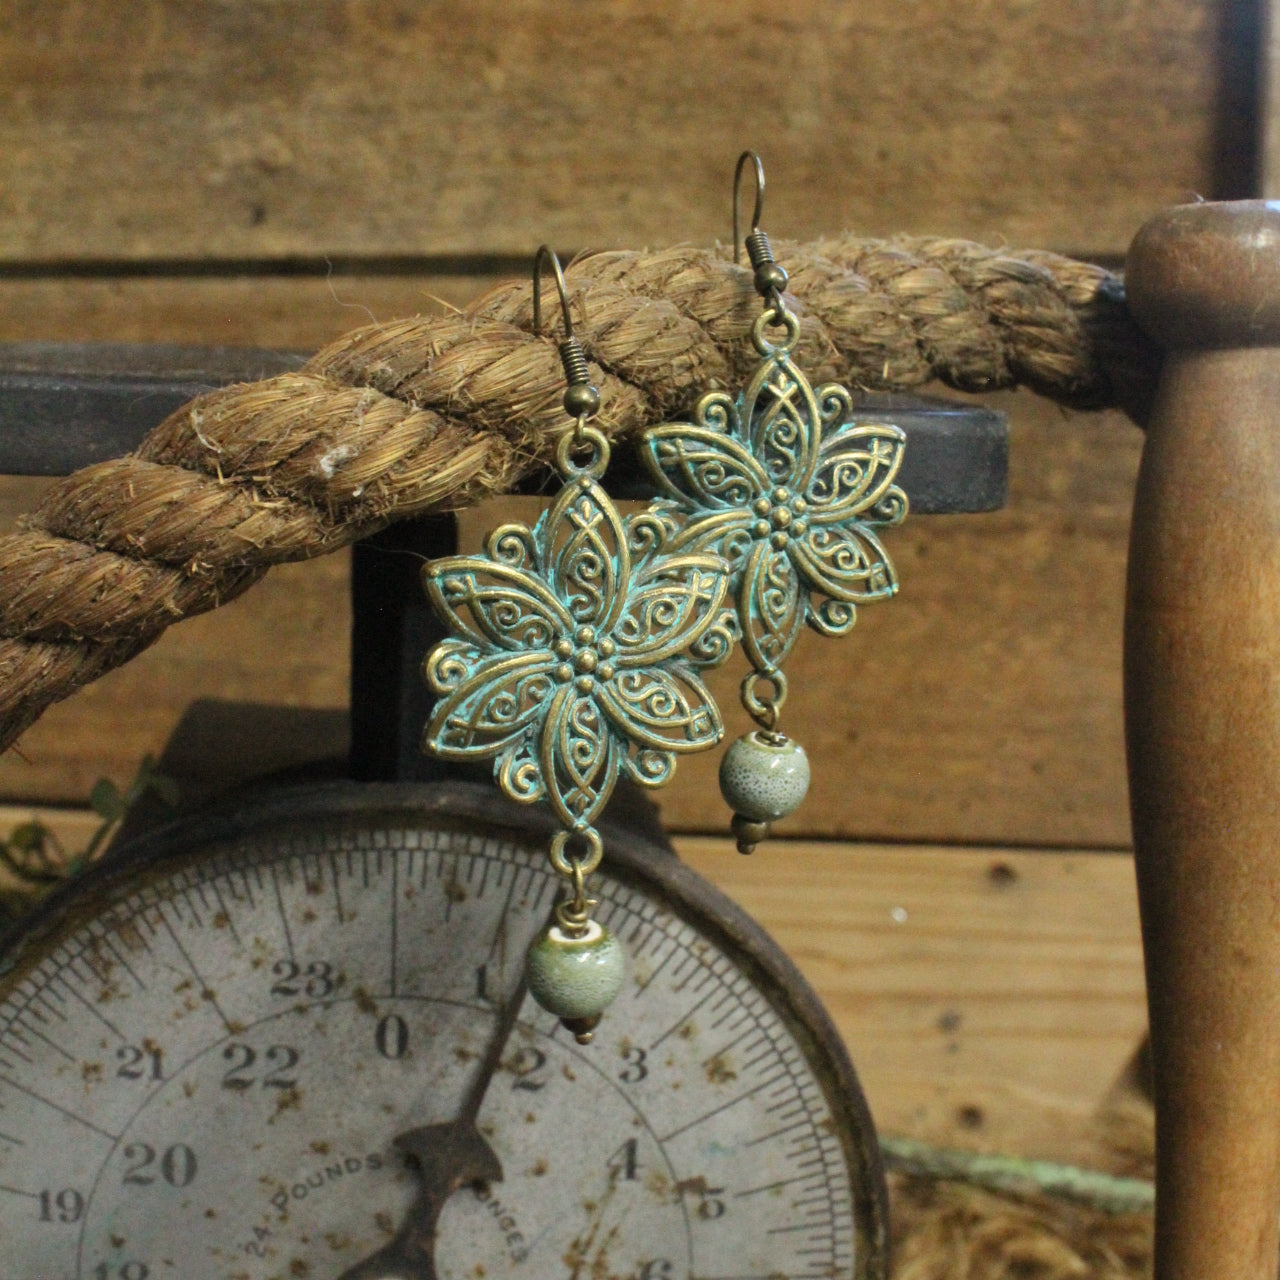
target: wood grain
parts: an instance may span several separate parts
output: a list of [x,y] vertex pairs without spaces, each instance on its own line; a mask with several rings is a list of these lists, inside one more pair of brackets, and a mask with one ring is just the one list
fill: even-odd
[[810,0],[734,0],[712,5],[626,0],[588,6],[539,0],[476,0],[466,5],[400,0],[286,0],[193,5],[181,0],[12,0],[0,10],[0,257],[9,261],[314,254],[525,252],[541,238],[569,248],[712,240],[729,234],[728,173],[744,142],[764,151],[771,184],[767,225],[778,235],[804,238],[853,226],[870,233],[926,231],[1082,250],[1119,251],[1151,210],[1195,192],[1213,196],[1224,34],[1218,0],[986,0],[982,3]]
[[676,843],[683,859],[731,896],[766,928],[815,987],[847,1044],[880,1130],[946,1145],[1070,1160],[1092,1160],[1098,1138],[1092,1123],[1141,1040],[1146,1025],[1141,951],[1132,860],[1119,855],[786,842],[743,859],[725,840],[683,839]]
[[36,280],[0,277],[0,341],[118,341],[261,347],[313,351],[361,324],[417,314],[438,314],[451,307],[461,307],[497,282],[487,276],[363,276],[307,277],[257,276],[81,278],[56,275]]

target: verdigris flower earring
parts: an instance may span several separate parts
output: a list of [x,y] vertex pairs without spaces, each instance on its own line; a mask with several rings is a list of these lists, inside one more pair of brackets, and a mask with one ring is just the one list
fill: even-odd
[[[697,402],[693,422],[661,425],[644,433],[642,457],[665,497],[657,504],[683,523],[669,551],[715,553],[726,561],[745,650],[754,668],[742,685],[742,702],[759,727],[731,744],[719,768],[721,790],[731,809],[739,849],[748,854],[768,834],[772,822],[796,810],[808,789],[809,765],[803,748],[777,729],[788,686],[782,667],[804,623],[826,636],[846,634],[855,624],[857,606],[893,595],[898,579],[875,529],[901,522],[907,513],[907,495],[892,483],[904,456],[905,435],[896,425],[853,425],[850,392],[835,383],[814,389],[790,357],[801,326],[781,295],[788,281],[759,225],[764,193],[763,167],[754,152],[743,152],[734,176],[734,247],[739,258],[739,187],[744,164],[752,160],[756,178],[755,209],[746,245],[764,307],[751,336],[762,361],[738,398],[714,390]],[[769,329],[782,329],[781,338],[769,340]]]
[[600,483],[611,453],[606,436],[588,424],[601,403],[572,325],[564,278],[554,252],[542,245],[534,264],[534,330],[540,333],[540,268],[545,258],[554,270],[566,330],[559,349],[566,377],[565,411],[574,421],[557,442],[556,464],[564,483],[553,504],[533,526],[506,524],[489,533],[483,554],[435,560],[424,568],[425,588],[451,634],[430,652],[424,671],[438,701],[424,735],[424,748],[442,757],[461,760],[494,758],[495,775],[506,793],[520,802],[546,801],[564,827],[550,841],[550,861],[568,885],[553,922],[530,947],[527,972],[530,993],[584,1043],[623,984],[625,964],[621,943],[593,917],[586,882],[603,857],[602,838],[594,825],[621,774],[647,787],[669,780],[678,754],[708,748],[723,737],[722,719],[696,669],[722,662],[735,643],[732,612],[723,608],[728,582],[725,564],[715,553],[690,546],[671,551],[677,526],[670,514],[652,508],[623,520]]

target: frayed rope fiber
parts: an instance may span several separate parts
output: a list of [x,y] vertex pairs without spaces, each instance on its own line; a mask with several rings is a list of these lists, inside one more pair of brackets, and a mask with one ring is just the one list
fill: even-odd
[[[296,373],[203,394],[158,426],[135,453],[86,468],[56,485],[14,534],[0,538],[0,748],[7,747],[52,704],[134,656],[176,621],[230,601],[259,580],[271,565],[335,551],[397,519],[464,506],[507,492],[526,474],[549,463],[564,425],[562,372],[552,336],[534,336],[528,283],[501,286],[459,314],[375,324],[339,338]],[[918,238],[881,241],[849,238],[775,247],[791,274],[789,296],[804,320],[797,359],[815,383],[834,379],[863,390],[904,390],[935,381],[972,393],[1023,385],[1071,407],[1121,407],[1140,421],[1153,389],[1156,358],[1128,315],[1119,279],[1100,268],[1047,253],[1000,251],[957,240]],[[597,423],[610,436],[626,436],[687,409],[709,386],[736,387],[757,359],[748,338],[760,306],[748,271],[718,252],[679,248],[649,253],[613,252],[584,257],[566,272],[576,324],[603,399]]]

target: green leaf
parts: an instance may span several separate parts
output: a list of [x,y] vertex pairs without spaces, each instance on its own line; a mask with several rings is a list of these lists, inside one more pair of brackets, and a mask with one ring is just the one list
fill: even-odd
[[7,842],[13,852],[17,855],[26,855],[43,853],[51,833],[44,824],[35,819],[18,825],[12,831]]
[[155,758],[148,753],[140,764],[134,778],[125,793],[125,809],[131,808],[149,791],[153,791],[166,806],[173,808],[177,806],[179,798],[179,792],[177,784],[173,779],[157,771]]
[[104,777],[96,782],[90,794],[90,804],[93,810],[107,822],[114,822],[123,817],[127,808],[123,797],[114,783]]

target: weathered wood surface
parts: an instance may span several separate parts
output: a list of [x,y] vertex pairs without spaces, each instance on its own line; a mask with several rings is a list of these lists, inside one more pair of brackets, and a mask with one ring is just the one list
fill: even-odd
[[[1099,1160],[1093,1120],[1144,1034],[1145,1010],[1132,860],[1123,855],[782,842],[745,860],[727,839],[687,838],[676,841],[682,858],[732,897],[768,930],[816,988],[849,1049],[881,1131],[947,1145],[1060,1159]],[[35,815],[53,829],[69,853],[83,848],[98,822],[88,811],[0,807],[0,836]]]
[[1094,1120],[1143,1036],[1146,1023],[1141,953],[1132,860],[1122,855],[786,842],[743,859],[725,839],[678,840],[680,855],[759,920],[813,984],[846,1041],[880,1130],[945,1145],[1092,1162],[1097,1152]]
[[[1070,416],[1021,394],[1005,398],[1013,430],[1011,506],[993,515],[919,519],[889,533],[889,543],[904,585],[897,600],[864,609],[854,634],[839,642],[805,634],[794,655],[786,725],[809,749],[815,771],[811,798],[784,830],[808,835],[1114,847],[1129,842],[1120,703],[1120,636],[1127,521],[1140,434],[1115,416]],[[186,705],[198,697],[222,697],[316,707],[345,706],[349,650],[348,557],[276,569],[264,584],[221,611],[183,623],[137,660],[54,708],[0,762],[0,797],[81,803],[98,776],[128,777],[143,754],[159,752]],[[682,760],[674,784],[659,794],[665,820],[676,830],[717,830],[728,820],[715,781],[718,752]],[[0,520],[6,523],[35,499],[41,481],[0,480]],[[734,735],[748,727],[736,703],[737,668],[717,674],[715,685]],[[482,509],[466,517],[473,539],[495,521],[495,511]]]
[[381,277],[337,275],[330,278],[309,276],[168,277],[84,278],[57,275],[38,279],[7,279],[0,270],[0,342],[53,341],[170,342],[180,344],[267,347],[315,351],[347,331],[370,322],[423,313],[437,313],[442,306],[460,307],[499,281],[497,277],[418,275]]
[[771,184],[768,226],[798,239],[853,226],[868,232],[929,231],[1079,250],[1120,251],[1151,210],[1192,193],[1219,195],[1231,56],[1251,35],[1219,0],[989,0],[985,3],[802,0],[783,6],[760,0],[701,5],[633,0],[570,8],[544,0],[475,0],[467,5],[380,0],[289,0],[192,5],[182,0],[12,0],[0,10],[0,260],[36,260],[349,254],[524,253],[541,238],[570,249],[728,237],[728,167],[745,142],[764,151]]

